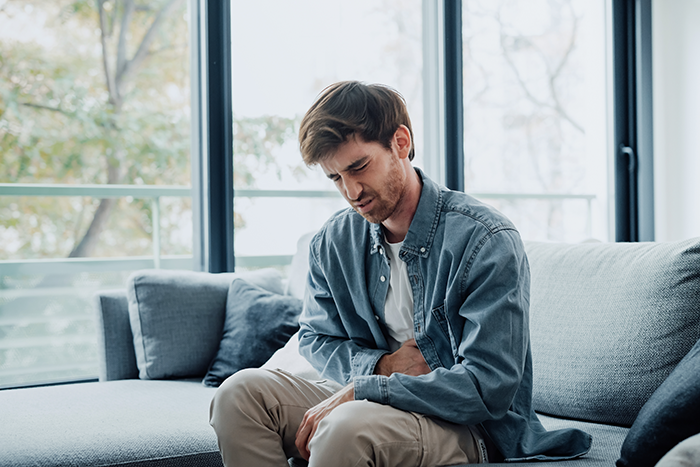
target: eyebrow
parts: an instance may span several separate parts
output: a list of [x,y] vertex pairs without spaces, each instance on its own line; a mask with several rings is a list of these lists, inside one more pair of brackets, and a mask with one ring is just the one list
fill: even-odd
[[[355,161],[349,165],[344,169],[345,172],[353,170],[358,168],[368,162],[369,156],[363,156]],[[327,174],[327,177],[332,180],[335,177],[339,175],[336,173],[329,173],[331,174]]]

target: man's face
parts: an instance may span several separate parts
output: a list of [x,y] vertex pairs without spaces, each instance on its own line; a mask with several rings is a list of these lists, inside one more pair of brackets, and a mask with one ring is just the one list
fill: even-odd
[[327,177],[332,180],[342,195],[359,214],[372,223],[381,223],[391,216],[399,204],[402,197],[406,181],[406,176],[396,149],[392,146],[392,150],[388,150],[378,142],[366,142],[357,137],[353,137],[339,147],[334,155],[319,163]]

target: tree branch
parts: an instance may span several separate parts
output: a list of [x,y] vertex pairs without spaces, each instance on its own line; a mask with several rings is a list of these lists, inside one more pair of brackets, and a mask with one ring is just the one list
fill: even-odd
[[553,99],[555,103],[555,106],[564,118],[570,122],[576,128],[583,133],[586,131],[572,119],[564,109],[560,102],[556,88],[555,82],[564,66],[565,66],[575,47],[575,41],[578,28],[578,23],[579,19],[572,10],[573,24],[570,42],[564,55],[559,65],[551,75],[549,85]]
[[107,44],[107,27],[104,6],[104,0],[97,0],[97,4],[100,24],[100,31],[102,52],[103,64],[107,88],[109,96],[109,101],[113,106],[118,107],[121,100],[118,89],[116,87],[114,79],[110,69]]
[[[550,108],[559,114],[563,118],[569,122],[573,127],[582,133],[586,133],[581,125],[571,118],[561,105],[554,91],[554,79],[557,77],[550,75],[549,86],[554,101],[554,105],[546,102],[542,102],[533,95],[524,81],[517,67],[508,53],[508,49],[504,42],[505,35],[501,33],[500,40],[504,58],[507,64],[514,74],[518,83],[528,99],[538,106]],[[538,49],[529,41],[527,42],[536,50]],[[561,66],[557,68],[561,71]]]
[[[149,48],[156,36],[157,32],[165,18],[169,15],[175,6],[184,0],[170,0],[156,15],[153,22],[144,36],[136,52],[130,61],[127,57],[127,35],[134,16],[134,12],[139,9],[134,0],[124,0],[121,22],[116,54],[115,73],[111,73],[108,57],[106,20],[103,5],[105,0],[96,0],[99,12],[104,69],[110,98],[110,103],[114,106],[115,114],[119,113],[123,101],[122,94],[124,85],[128,78],[138,70],[149,54]],[[81,257],[90,256],[96,247],[101,233],[105,228],[116,203],[115,199],[101,199],[88,228],[83,237],[70,253],[69,257]],[[114,184],[119,183],[122,177],[122,168],[125,151],[120,149],[120,144],[116,143],[114,148],[114,155],[105,157],[107,165],[107,184]],[[111,126],[113,130],[119,131],[112,118]]]
[[26,102],[20,102],[19,104],[23,106],[39,109],[43,110],[47,110],[55,112],[60,113],[67,116],[72,116],[72,114],[62,109],[56,107],[52,107],[39,104],[32,103]]
[[118,80],[123,83],[128,77],[132,73],[139,69],[145,59],[148,55],[148,48],[155,38],[157,31],[161,24],[178,4],[182,3],[183,0],[170,0],[157,14],[153,22],[144,36],[137,50],[132,59],[126,62],[124,67],[120,72],[118,76]]
[[126,40],[128,31],[135,9],[135,5],[133,0],[123,0],[124,6],[121,21],[117,50],[116,73],[116,82],[121,95],[122,75],[127,64],[127,40]]

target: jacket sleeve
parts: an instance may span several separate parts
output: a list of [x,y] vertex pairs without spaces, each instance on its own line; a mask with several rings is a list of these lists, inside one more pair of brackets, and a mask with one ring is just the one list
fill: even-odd
[[309,270],[304,302],[304,309],[300,318],[299,351],[323,377],[331,379],[341,384],[347,384],[359,375],[371,375],[379,358],[389,351],[376,349],[376,345],[371,341],[363,342],[350,339],[345,327],[351,324],[344,321],[340,315],[331,289],[319,264],[318,253],[314,240],[311,244],[309,255]]
[[354,378],[355,397],[390,405],[400,409],[435,416],[454,423],[472,425],[504,416],[510,407],[521,384],[529,354],[528,312],[529,306],[529,268],[520,237],[515,230],[502,230],[490,235],[473,257],[461,259],[468,265],[463,270],[461,290],[467,295],[461,304],[456,304],[446,312],[459,314],[464,324],[459,341],[456,362],[451,368],[442,367],[436,368],[428,374],[415,377],[396,373],[391,376],[358,376]]

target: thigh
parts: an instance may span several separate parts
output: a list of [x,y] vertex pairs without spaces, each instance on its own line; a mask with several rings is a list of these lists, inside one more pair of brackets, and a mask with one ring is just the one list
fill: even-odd
[[370,465],[376,466],[427,467],[464,463],[478,463],[480,460],[473,431],[468,427],[443,422],[421,415],[368,401],[353,401],[340,406],[321,422],[317,432],[310,444],[311,454],[311,465],[361,466]]
[[672,449],[661,459],[657,465],[657,467],[692,467],[700,466],[700,433],[685,440],[677,445]]
[[483,435],[480,429],[474,426],[459,425],[435,418],[422,415],[416,415],[419,419],[423,435],[424,459],[423,466],[445,466],[459,464],[474,464],[488,462],[488,455]]
[[[238,372],[226,380],[221,386],[213,398],[210,410],[210,422],[216,431],[220,449],[226,465],[277,465],[281,459],[298,455],[294,441],[297,429],[306,411],[333,394],[335,387],[322,381],[309,381],[281,370],[271,370],[251,369]],[[226,461],[235,458],[236,463]],[[270,462],[262,462],[266,458],[270,458]]]

